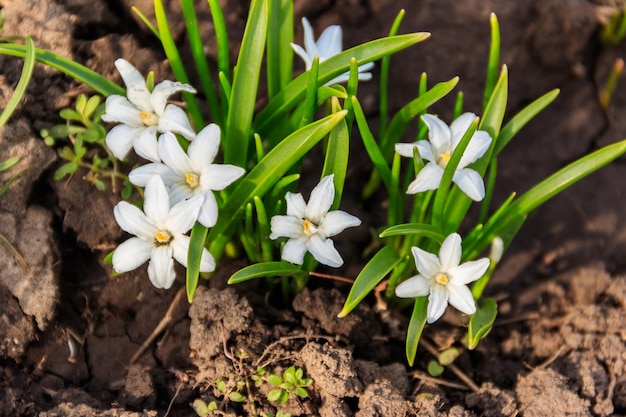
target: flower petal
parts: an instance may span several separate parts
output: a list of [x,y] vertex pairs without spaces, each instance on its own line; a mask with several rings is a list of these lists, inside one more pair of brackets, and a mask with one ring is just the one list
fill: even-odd
[[172,206],[188,198],[194,194],[190,187],[185,183],[184,184],[180,183],[180,178],[181,177],[177,176],[177,182],[173,183],[168,189],[170,200],[170,205]]
[[184,176],[189,173],[194,173],[199,174],[199,171],[195,170],[189,157],[182,148],[174,135],[170,132],[166,132],[159,137],[158,144],[158,149],[159,155],[165,164],[168,165],[184,182]]
[[437,256],[422,249],[418,247],[413,247],[411,248],[415,261],[416,268],[419,273],[429,279],[431,279],[441,271],[441,265],[438,257]]
[[431,324],[440,318],[444,313],[446,309],[448,304],[449,292],[446,287],[438,284],[434,284],[431,288],[427,310],[427,323]]
[[187,115],[184,110],[172,104],[167,104],[163,113],[159,118],[158,127],[159,132],[165,133],[166,132],[170,132],[181,135],[190,141],[194,139],[196,135],[192,128]]
[[397,153],[404,157],[413,158],[413,151],[416,146],[418,148],[418,152],[421,158],[428,161],[432,162],[436,162],[435,158],[432,152],[432,148],[431,143],[425,140],[422,140],[417,142],[411,143],[399,143],[395,145],[395,149]]
[[190,144],[187,152],[195,169],[200,172],[203,167],[212,163],[217,155],[219,148],[221,134],[219,126],[215,124],[210,124],[199,132]]
[[358,218],[344,211],[339,210],[335,210],[327,213],[318,227],[318,234],[325,237],[330,237],[336,235],[349,227],[355,227],[361,225],[361,220]]
[[330,239],[324,239],[314,234],[307,242],[307,248],[316,260],[322,264],[337,268],[343,265],[343,260],[337,250],[335,249],[333,241]]
[[328,175],[322,179],[322,180],[312,191],[307,205],[305,211],[305,218],[318,225],[320,224],[330,208],[334,200],[335,194],[335,189],[333,180],[335,175]]
[[296,193],[286,192],[285,198],[287,205],[286,215],[290,216],[294,216],[299,218],[304,219],[305,216],[306,204],[303,197],[300,193]]
[[200,180],[200,187],[204,190],[222,190],[242,176],[246,172],[243,168],[233,165],[212,164],[207,166],[202,170]]
[[455,285],[464,285],[474,281],[482,277],[488,269],[490,262],[488,258],[481,258],[481,259],[464,263],[455,268],[453,268],[447,271],[451,283]]
[[292,239],[304,237],[304,228],[302,219],[294,216],[286,215],[288,216],[276,215],[271,218],[270,223],[271,230],[270,239],[274,240],[282,237],[286,237]]
[[[188,236],[182,235],[176,238],[172,243],[174,260],[175,258],[179,263],[185,267],[187,267],[187,263],[190,239]],[[214,271],[216,266],[214,258],[206,248],[203,247],[200,264],[200,272],[210,272]]]
[[152,243],[137,237],[132,237],[119,245],[115,250],[112,257],[112,261],[113,269],[118,273],[124,273],[135,269],[147,261],[150,257],[153,246]]
[[457,170],[453,176],[453,180],[464,193],[474,201],[481,201],[485,195],[485,190],[482,177],[474,170],[466,167],[465,169]]
[[311,69],[312,65],[312,60],[304,49],[299,45],[292,43],[291,42],[291,46],[295,53],[300,56],[303,60],[305,64],[305,69],[307,70]]
[[174,205],[171,209],[165,223],[167,230],[176,236],[187,233],[192,228],[198,217],[198,215],[204,199],[202,195],[196,195],[186,200],[184,200]]
[[136,186],[145,187],[149,180],[153,176],[160,176],[166,186],[171,185],[177,178],[172,169],[163,163],[150,163],[134,169],[128,174],[129,181]]
[[150,96],[150,100],[151,106],[155,113],[160,116],[162,115],[165,109],[169,96],[180,91],[183,91],[191,93],[196,93],[196,90],[191,85],[165,80],[155,86]]
[[135,140],[140,136],[145,129],[142,127],[134,127],[123,124],[121,124],[114,127],[107,133],[105,141],[108,148],[118,160],[124,160],[133,146]]
[[160,228],[164,227],[170,211],[169,196],[166,188],[161,178],[157,176],[153,176],[148,182],[145,188],[144,195],[144,211],[147,217],[154,222],[156,227]]
[[444,170],[433,162],[428,162],[425,167],[420,170],[415,180],[408,185],[407,194],[414,194],[425,191],[437,189],[439,187]]
[[396,296],[400,298],[412,298],[429,295],[430,289],[431,281],[422,275],[418,275],[409,278],[401,283],[396,287],[395,292]]
[[453,233],[446,237],[446,238],[442,244],[439,253],[439,260],[441,264],[441,272],[447,272],[453,268],[458,267],[461,259],[462,251],[461,243],[462,241],[460,235],[457,233]]
[[294,264],[302,265],[304,258],[304,256],[307,251],[307,244],[305,238],[300,238],[296,239],[289,239],[283,247],[281,254],[281,259]]
[[101,117],[102,120],[106,122],[113,122],[122,123],[134,127],[144,127],[144,124],[140,116],[140,110],[125,97],[117,95],[112,95],[107,98],[105,104],[105,112]]
[[319,56],[319,52],[317,48],[317,45],[314,38],[314,33],[309,21],[304,16],[302,22],[304,30],[304,46],[308,57],[312,61],[315,56]]
[[463,313],[470,315],[476,313],[476,308],[475,301],[470,290],[467,286],[463,285],[452,285],[448,284],[447,286],[449,294],[449,304],[451,305]]
[[437,117],[429,114],[424,114],[422,119],[428,128],[429,132],[429,139],[434,148],[433,152],[438,154],[447,152],[452,150],[452,139],[450,129],[446,124]]
[[214,226],[218,218],[218,206],[215,197],[211,191],[206,191],[201,194],[204,198],[203,202],[199,210],[197,221],[204,226],[209,228]]
[[157,231],[156,225],[137,207],[125,201],[120,201],[114,208],[114,216],[121,229],[129,233],[139,237],[149,242],[152,242]]
[[133,146],[136,153],[143,158],[153,162],[161,162],[158,150],[157,139],[156,132],[157,134],[157,129],[153,126],[151,126],[142,130],[140,135],[134,140]]
[[490,136],[487,132],[483,131],[476,131],[472,137],[458,165],[457,170],[465,168],[468,165],[474,162],[484,155],[489,148],[492,140]]
[[340,25],[331,25],[324,30],[316,42],[318,52],[320,60],[329,58],[342,52],[342,30]]
[[475,113],[467,112],[461,115],[454,120],[450,125],[450,129],[452,137],[452,150],[456,149],[457,146],[465,134],[476,117]]
[[153,248],[148,267],[148,272],[149,278],[153,285],[157,288],[169,289],[172,285],[176,277],[174,266],[174,262],[172,258],[173,250],[168,244],[163,246],[158,246]]
[[139,108],[139,110],[153,111],[150,102],[150,93],[146,85],[145,80],[138,70],[127,61],[121,58],[115,61],[115,65],[119,72],[127,88],[127,96],[129,101]]

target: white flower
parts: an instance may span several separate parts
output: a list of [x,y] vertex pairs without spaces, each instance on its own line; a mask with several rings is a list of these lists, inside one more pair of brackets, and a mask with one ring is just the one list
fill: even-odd
[[312,190],[308,205],[300,193],[287,193],[285,198],[287,203],[287,215],[278,215],[271,218],[271,239],[285,237],[289,238],[282,249],[282,259],[295,264],[302,265],[305,253],[309,251],[318,262],[331,267],[339,267],[344,263],[330,238],[349,227],[359,226],[362,222],[358,218],[340,210],[329,211],[334,199],[335,191],[332,174],[323,178],[321,182]]
[[[413,148],[418,147],[420,156],[428,162],[408,188],[407,193],[412,194],[435,189],[439,187],[444,170],[462,138],[469,128],[476,116],[472,113],[464,113],[454,121],[449,127],[437,117],[429,114],[422,115],[422,119],[429,129],[429,141],[422,140],[409,144],[395,144],[396,152],[403,156],[413,158]],[[453,182],[467,195],[476,202],[483,199],[486,194],[482,177],[474,170],[466,167],[483,156],[489,148],[492,139],[487,132],[478,130],[473,135],[461,158],[453,177]]]
[[[332,25],[325,29],[320,36],[317,42],[315,42],[313,30],[308,20],[303,16],[302,21],[304,29],[304,41],[305,49],[298,45],[291,43],[294,52],[300,56],[305,62],[306,70],[311,69],[314,58],[318,55],[320,63],[329,58],[342,52],[342,28],[338,25]],[[371,62],[358,67],[359,72],[358,79],[361,81],[366,81],[372,79],[372,74],[368,71],[372,69],[375,64]],[[349,77],[349,72],[334,78],[325,85],[330,85],[348,81]]]
[[195,89],[189,85],[167,80],[160,83],[150,92],[142,75],[129,63],[123,59],[116,59],[115,64],[127,88],[127,97],[116,95],[109,96],[106,101],[106,110],[102,117],[102,121],[122,123],[110,130],[106,137],[106,144],[113,154],[119,159],[124,159],[132,147],[139,156],[155,162],[159,161],[157,149],[157,132],[170,132],[182,135],[190,141],[195,135],[187,116],[182,109],[172,104],[167,104],[167,98],[176,92],[183,91],[195,93]]
[[475,313],[476,309],[474,298],[467,284],[480,278],[486,271],[490,264],[489,259],[484,258],[459,265],[462,253],[461,237],[455,233],[448,236],[443,242],[438,257],[417,247],[412,247],[412,252],[414,256],[418,275],[411,277],[397,286],[395,292],[398,297],[405,298],[411,298],[429,295],[429,300],[427,312],[427,322],[432,323],[439,319],[444,313],[448,303],[464,313],[470,315]]
[[245,173],[244,169],[233,165],[217,164],[212,163],[219,149],[220,137],[220,128],[214,124],[210,124],[199,132],[189,146],[186,155],[174,135],[167,133],[160,136],[158,143],[158,151],[163,163],[151,163],[140,167],[130,172],[129,179],[134,185],[145,186],[153,175],[159,175],[169,190],[170,201],[172,205],[196,195],[202,195],[203,201],[198,216],[198,221],[207,228],[215,225],[218,215],[218,206],[213,191],[222,190]]
[[[114,209],[115,219],[123,230],[136,236],[129,239],[118,246],[113,255],[112,261],[114,270],[119,273],[127,272],[136,268],[149,260],[148,275],[153,285],[158,288],[170,288],[175,279],[173,258],[186,267],[189,244],[189,237],[185,235],[191,228],[195,222],[199,208],[202,203],[202,196],[195,196],[170,207],[167,191],[160,177],[154,176],[146,185],[144,197],[144,211],[127,202],[123,201],[117,204]],[[200,267],[200,272],[212,272],[215,268],[215,261],[207,250],[203,249]]]

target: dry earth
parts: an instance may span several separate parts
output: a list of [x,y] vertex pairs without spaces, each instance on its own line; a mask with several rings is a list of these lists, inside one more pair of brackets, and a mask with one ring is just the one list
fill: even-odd
[[[52,69],[38,66],[23,106],[1,133],[0,160],[20,155],[20,165],[0,177],[2,185],[15,171],[25,171],[0,202],[0,231],[26,259],[26,267],[2,247],[0,257],[0,416],[191,416],[193,399],[219,399],[216,378],[235,378],[260,365],[275,373],[295,364],[314,380],[308,400],[291,401],[282,409],[294,416],[617,416],[626,414],[626,287],[625,166],[623,158],[550,201],[529,220],[499,267],[488,293],[500,300],[500,314],[491,335],[474,351],[463,350],[455,314],[426,329],[416,365],[409,369],[405,364],[403,334],[408,318],[400,312],[376,310],[371,300],[345,319],[335,319],[349,288],[316,281],[288,306],[267,298],[255,284],[225,289],[225,280],[241,263],[224,263],[216,277],[200,289],[191,307],[183,300],[172,310],[172,322],[134,365],[131,358],[165,314],[183,284],[181,273],[173,289],[160,292],[149,285],[144,268],[112,279],[102,259],[123,237],[111,214],[119,196],[97,191],[76,175],[68,181],[54,183],[51,173],[60,161],[38,136],[39,130],[59,122],[58,111],[70,105],[79,93],[87,91]],[[460,1],[325,0],[295,2],[296,14],[309,16],[318,30],[332,23],[343,24],[346,46],[385,35],[398,10],[407,9],[402,31],[432,31],[432,38],[392,59],[392,107],[399,108],[416,94],[419,74],[425,70],[433,83],[459,75],[469,111],[480,108],[489,36],[489,12],[497,12],[503,35],[502,61],[508,65],[510,85],[509,115],[552,88],[561,88],[560,97],[521,133],[502,155],[497,199],[502,200],[512,191],[522,192],[569,162],[601,146],[626,137],[626,90],[621,83],[607,112],[596,98],[615,59],[624,55],[626,44],[607,45],[598,41],[598,12],[613,1]],[[144,71],[155,70],[158,79],[168,78],[168,66],[150,33],[129,10],[133,4],[150,16],[151,0],[3,0],[6,21],[2,35],[33,36],[37,45],[81,62],[118,81],[112,61],[121,55]],[[345,203],[366,220],[363,235],[351,235],[354,242],[366,239],[381,207],[379,201],[358,202],[361,169],[351,168]],[[425,344],[441,349],[456,345],[462,353],[455,363],[458,371],[478,384],[473,391],[450,366],[437,381],[423,377],[431,355]],[[16,58],[1,58],[0,105],[7,102],[22,65]],[[277,412],[264,398],[266,387],[243,405],[224,401],[222,415],[250,415],[253,402],[257,412]],[[223,1],[235,50],[247,10],[246,1]],[[205,1],[197,2],[210,58],[216,55]],[[361,98],[375,121],[376,85],[362,85]],[[73,362],[68,361],[68,331],[84,339]],[[357,256],[341,273],[353,277],[364,262]],[[185,43],[182,23],[177,20],[172,28],[178,42]],[[449,119],[450,102],[445,100],[434,109]],[[342,249],[358,255],[358,243],[343,242]],[[166,2],[173,17],[180,13],[176,1]],[[235,359],[231,352],[246,351],[248,359]],[[354,155],[362,154],[355,139]]]

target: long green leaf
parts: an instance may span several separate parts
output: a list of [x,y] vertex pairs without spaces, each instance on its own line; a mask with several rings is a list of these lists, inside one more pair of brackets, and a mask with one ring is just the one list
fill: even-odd
[[265,277],[291,277],[308,275],[308,272],[301,269],[296,265],[283,261],[278,262],[267,262],[254,264],[246,267],[234,273],[228,280],[228,284],[238,284],[253,279]]
[[[61,71],[76,80],[92,88],[99,93],[105,96],[114,94],[121,95],[125,95],[125,91],[123,88],[88,68],[69,59],[49,51],[35,48],[35,59],[39,62]],[[0,54],[14,56],[24,58],[26,55],[27,46],[16,44],[4,44],[0,43]]]
[[[430,33],[414,33],[375,40],[349,49],[324,61],[319,67],[319,84],[321,85],[344,73],[348,72],[351,58],[356,58],[359,66],[376,60],[404,49],[422,41],[429,37]],[[261,132],[270,127],[288,111],[294,108],[302,99],[305,93],[309,74],[305,72],[292,81],[279,93],[267,105],[257,116],[254,121],[255,131]]]
[[268,85],[268,96],[271,99],[291,81],[293,73],[293,51],[290,44],[293,42],[294,24],[293,13],[293,0],[270,0],[269,7],[269,19],[267,42],[267,57],[266,61]]
[[439,243],[442,243],[446,237],[440,229],[433,225],[421,223],[408,223],[391,226],[380,233],[379,237],[383,238],[391,236],[404,235],[410,235],[414,234],[428,237]]
[[193,301],[198,284],[200,264],[202,253],[208,232],[208,229],[199,223],[196,223],[192,229],[190,237],[190,241],[187,259],[188,264],[186,274],[186,291],[188,300],[190,303]]
[[407,360],[410,366],[413,366],[420,338],[426,323],[427,317],[427,311],[428,299],[425,297],[416,297],[414,307],[407,331],[406,342],[406,354]]
[[33,41],[31,37],[26,37],[26,46],[24,62],[20,78],[12,96],[8,101],[6,106],[0,115],[0,126],[4,126],[17,107],[22,98],[31,79],[35,62],[35,49]]
[[246,204],[252,201],[254,195],[262,198],[287,171],[294,164],[301,158],[317,143],[325,136],[345,117],[347,112],[345,110],[326,117],[295,132],[285,139],[264,157],[238,184],[223,206],[217,223],[209,232],[210,251],[216,258],[220,257],[226,244],[241,221],[241,216]]
[[249,14],[241,45],[237,63],[237,69],[234,75],[228,112],[224,145],[224,159],[225,163],[246,167],[248,160],[247,154],[251,144],[251,125],[255,106],[261,67],[264,53],[268,21],[268,0],[252,0]]
[[489,58],[487,68],[487,75],[483,101],[483,109],[485,109],[490,99],[495,86],[498,75],[501,39],[498,21],[495,13],[491,13],[490,17],[491,35],[491,42],[489,54]]
[[497,304],[495,300],[490,298],[484,298],[479,304],[476,313],[471,316],[469,321],[467,346],[471,351],[477,347],[480,340],[489,333],[495,321],[497,314]]
[[[382,58],[380,67],[381,67],[380,71],[379,102],[380,126],[379,130],[381,135],[384,136],[386,131],[388,118],[388,82],[390,63],[391,58],[389,55]],[[405,14],[405,10],[401,9],[395,19],[388,34],[389,37],[396,35],[398,31]]]
[[[330,133],[327,145],[323,169],[322,170],[322,178],[328,175],[334,175],[335,197],[331,209],[334,210],[339,207],[342,197],[348,163],[349,151],[349,134],[347,124],[345,119],[338,123]],[[335,112],[341,111],[337,100],[333,100]]]
[[344,317],[352,311],[378,284],[402,259],[394,248],[389,246],[385,246],[368,262],[359,274],[353,284],[349,294],[338,317]]
[[219,0],[207,0],[210,8],[215,34],[217,44],[218,56],[218,72],[222,72],[228,80],[230,76],[230,45],[223,12]]

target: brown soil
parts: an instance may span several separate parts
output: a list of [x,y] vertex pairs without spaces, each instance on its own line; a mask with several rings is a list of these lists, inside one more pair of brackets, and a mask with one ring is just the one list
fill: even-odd
[[[0,185],[22,168],[23,175],[0,201],[0,231],[26,259],[26,267],[2,247],[0,257],[0,416],[192,416],[194,399],[217,400],[223,415],[276,414],[276,406],[265,399],[269,387],[253,388],[245,402],[223,401],[215,381],[243,379],[261,365],[274,374],[294,365],[314,380],[307,399],[293,399],[280,408],[294,416],[616,416],[626,414],[626,225],[621,216],[626,210],[623,158],[548,202],[527,222],[496,273],[487,293],[499,300],[499,315],[493,330],[474,352],[463,349],[457,314],[449,314],[425,331],[414,368],[406,367],[403,337],[408,318],[402,312],[377,309],[372,298],[343,320],[336,318],[349,287],[315,280],[290,305],[269,297],[257,282],[226,289],[225,281],[242,263],[225,260],[213,280],[202,285],[192,306],[177,295],[184,284],[182,270],[172,290],[155,290],[142,269],[115,278],[101,260],[123,237],[111,214],[119,195],[97,191],[77,175],[59,184],[51,179],[59,160],[37,135],[39,130],[59,122],[58,111],[72,103],[76,95],[87,90],[49,68],[38,66],[23,106],[1,133],[0,161],[16,155],[22,158],[16,170],[0,175]],[[325,0],[296,2],[297,16],[307,15],[319,29],[333,23],[343,24],[346,46],[384,36],[399,9],[407,9],[402,31],[431,31],[432,38],[392,59],[391,105],[397,109],[416,95],[419,74],[426,70],[432,83],[460,75],[468,111],[480,109],[489,35],[489,13],[494,10],[499,17],[503,40],[502,60],[509,67],[509,115],[548,90],[560,87],[562,95],[518,136],[501,157],[497,199],[523,191],[567,163],[596,148],[626,137],[626,90],[619,87],[607,112],[598,104],[597,95],[615,59],[624,55],[625,46],[598,42],[598,13],[614,1],[571,1]],[[59,0],[0,0],[7,18],[2,35],[33,35],[37,46],[77,60],[118,81],[112,61],[121,55],[144,71],[155,70],[157,80],[169,77],[166,62],[150,33],[129,10],[132,4],[150,16],[153,1]],[[377,201],[357,202],[361,174],[352,164],[344,204],[366,221],[361,235],[352,235],[354,243],[367,238],[367,227],[380,226],[372,219],[383,203]],[[440,350],[454,345],[462,355],[436,379],[424,372],[433,355],[426,347]],[[0,99],[2,109],[19,76],[21,62],[14,58],[1,58]],[[222,1],[235,49],[247,10],[247,1]],[[361,246],[343,240],[341,252],[356,254],[340,274],[354,278],[363,262],[358,255]],[[131,359],[173,305],[168,325],[133,364]],[[361,100],[376,120],[376,85],[371,82],[360,87]],[[69,361],[68,334],[83,340]],[[203,24],[210,56],[215,54],[210,24]],[[183,24],[176,20],[172,28],[177,40],[185,42]],[[449,119],[450,99],[434,108]],[[206,2],[198,1],[199,17],[208,19]],[[178,16],[178,2],[170,1],[171,16]]]

